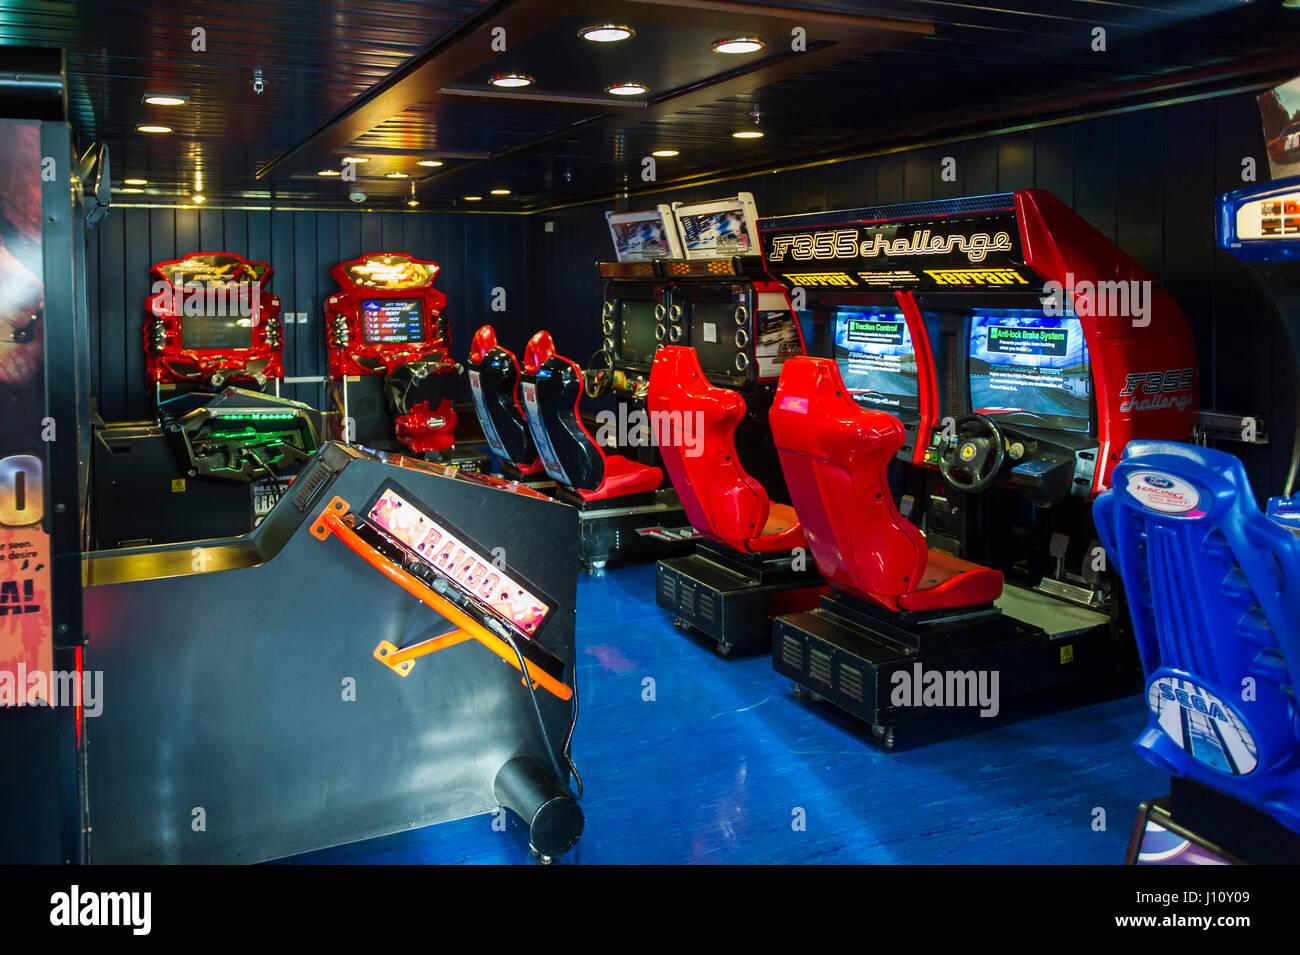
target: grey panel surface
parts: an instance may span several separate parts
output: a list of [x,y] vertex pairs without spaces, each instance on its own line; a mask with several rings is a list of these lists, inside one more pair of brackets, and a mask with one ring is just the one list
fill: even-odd
[[[94,582],[98,561],[119,561],[111,583],[86,587],[87,668],[103,671],[103,713],[87,722],[92,862],[257,862],[495,809],[492,782],[501,764],[520,753],[552,765],[519,673],[473,640],[419,659],[410,675],[401,678],[371,657],[380,639],[401,646],[454,628],[450,623],[375,571],[338,540],[312,538],[309,524],[337,494],[359,511],[385,481],[397,481],[488,552],[503,546],[507,564],[545,592],[557,605],[540,641],[566,663],[565,681],[573,684],[574,561],[553,558],[578,550],[576,509],[427,471],[402,468],[349,450],[350,459],[303,516],[288,493],[258,529],[245,537],[203,543],[212,558],[192,563],[225,570],[185,570],[192,544],[88,556],[86,577]],[[569,720],[570,705],[539,690],[538,698],[552,746],[558,755]],[[133,554],[153,570],[165,565],[173,576],[132,579],[119,562]],[[308,469],[339,447],[327,444]],[[344,700],[347,681],[354,681],[355,701]],[[224,549],[240,553],[236,562],[221,559]],[[266,558],[248,566],[250,551]]]

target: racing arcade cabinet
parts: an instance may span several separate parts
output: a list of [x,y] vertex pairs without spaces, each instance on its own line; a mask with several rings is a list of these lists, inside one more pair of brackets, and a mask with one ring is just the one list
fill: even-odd
[[790,285],[807,288],[824,352],[835,357],[787,364],[771,418],[794,503],[817,564],[833,589],[816,611],[778,618],[773,633],[774,668],[868,723],[889,744],[895,727],[937,705],[923,689],[951,674],[997,674],[1001,698],[1124,674],[1135,668],[1121,603],[1092,526],[1090,501],[1105,488],[1123,446],[1134,438],[1187,439],[1198,412],[1196,351],[1182,313],[1145,271],[1054,197],[1039,189],[1008,194],[776,218],[760,222],[767,268]]
[[[404,254],[372,254],[332,267],[331,274],[343,290],[327,298],[325,306],[331,380],[338,384],[331,390],[339,420],[335,434],[347,441],[360,440],[371,446],[397,449],[389,435],[394,433],[399,446],[419,454],[445,451],[454,445],[457,418],[453,406],[458,366],[450,359],[450,328],[445,313],[447,297],[432,286],[440,267]],[[349,384],[356,382],[360,391],[350,394]],[[379,387],[363,388],[363,381]]]
[[[93,449],[95,496],[101,505],[93,508],[94,546],[102,548],[218,537],[250,530],[268,511],[302,463],[318,449],[318,415],[303,404],[277,396],[283,373],[280,302],[267,288],[272,272],[265,263],[249,261],[233,253],[200,253],[154,265],[154,292],[146,302],[147,318],[143,334],[147,373],[154,388],[157,414],[153,421],[96,422]],[[258,393],[273,381],[276,395]]]
[[532,441],[526,416],[520,397],[521,371],[516,355],[498,343],[495,330],[491,325],[484,325],[474,335],[466,370],[474,405],[486,442],[501,463],[501,476],[547,492],[556,486],[546,473]]

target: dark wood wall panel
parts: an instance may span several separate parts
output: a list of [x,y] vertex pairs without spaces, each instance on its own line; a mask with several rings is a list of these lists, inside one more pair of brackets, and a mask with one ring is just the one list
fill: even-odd
[[[491,287],[508,288],[508,320],[513,337],[524,336],[529,297],[525,219],[505,216],[390,213],[140,209],[130,208],[115,212],[88,238],[89,286],[92,308],[92,389],[105,420],[147,419],[152,413],[152,386],[146,381],[142,340],[146,301],[151,289],[150,269],[155,263],[197,252],[229,251],[271,264],[274,274],[269,288],[280,297],[286,320],[284,358],[288,377],[320,376],[328,371],[323,321],[323,300],[338,288],[328,271],[332,266],[370,252],[396,251],[437,262],[442,267],[434,285],[448,295],[455,358],[465,360],[471,335],[487,318]],[[286,385],[285,394],[321,408],[325,399],[323,385]],[[290,322],[289,316],[306,312],[306,323]]]

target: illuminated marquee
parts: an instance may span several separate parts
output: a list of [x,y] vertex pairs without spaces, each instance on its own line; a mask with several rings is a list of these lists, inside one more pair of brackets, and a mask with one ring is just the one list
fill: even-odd
[[983,269],[947,269],[923,270],[936,284],[943,285],[977,286],[992,285],[1026,285],[1031,284],[1014,268],[985,268]]

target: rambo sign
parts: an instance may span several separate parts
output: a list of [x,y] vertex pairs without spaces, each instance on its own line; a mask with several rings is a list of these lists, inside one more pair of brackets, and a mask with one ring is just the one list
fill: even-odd
[[[762,236],[768,270],[798,285],[809,274],[818,278],[817,284],[944,290],[983,288],[1005,288],[1029,291],[1039,286],[1039,280],[1024,267],[1017,224],[1013,213],[877,223],[853,222],[853,213],[832,213],[825,218],[839,221],[823,225],[802,223],[796,227],[781,228],[779,219],[767,221]],[[819,280],[826,275],[836,275],[834,284]]]

